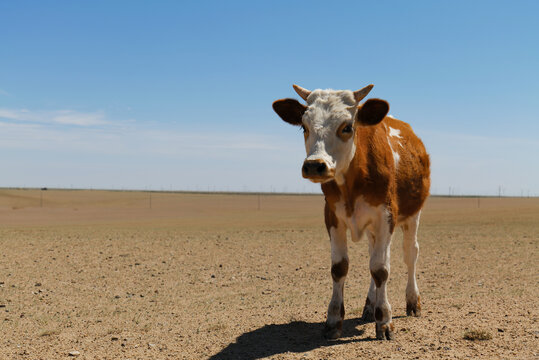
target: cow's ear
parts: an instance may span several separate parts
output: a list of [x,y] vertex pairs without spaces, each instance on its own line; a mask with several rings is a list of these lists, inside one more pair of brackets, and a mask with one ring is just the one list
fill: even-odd
[[272,106],[275,112],[286,122],[296,126],[302,125],[302,117],[307,107],[296,100],[288,98],[289,99],[281,99],[274,102]]
[[357,117],[357,121],[362,125],[367,126],[375,125],[381,122],[387,114],[389,110],[389,104],[385,100],[377,99],[368,99],[363,105],[358,107]]

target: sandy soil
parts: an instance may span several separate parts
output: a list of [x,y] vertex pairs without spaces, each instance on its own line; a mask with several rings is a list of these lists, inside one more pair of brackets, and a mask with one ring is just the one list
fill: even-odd
[[[77,350],[79,359],[290,359],[387,358],[402,359],[477,358],[530,359],[539,357],[539,199],[455,198],[430,198],[424,211],[419,234],[420,250],[418,269],[423,311],[421,318],[406,318],[404,292],[407,273],[402,258],[400,231],[393,239],[389,298],[393,308],[396,341],[374,341],[374,324],[359,320],[370,279],[366,242],[350,243],[350,269],[345,292],[346,317],[343,338],[332,342],[322,339],[321,333],[331,292],[329,241],[322,221],[322,196],[260,196],[252,195],[211,195],[133,192],[0,190],[0,359],[51,359],[74,358],[68,354]],[[491,336],[491,340],[464,340],[465,332],[478,329]]]

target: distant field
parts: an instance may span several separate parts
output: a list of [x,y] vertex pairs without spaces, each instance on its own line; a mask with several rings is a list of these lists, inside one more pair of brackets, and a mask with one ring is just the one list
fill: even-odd
[[[105,191],[31,190],[0,190],[0,359],[67,359],[69,351],[79,351],[82,359],[260,359],[412,358],[427,359],[452,358],[538,358],[539,347],[539,198],[430,198],[423,213],[419,235],[420,249],[418,272],[424,314],[421,318],[406,318],[404,295],[406,273],[401,250],[402,240],[399,230],[393,240],[389,298],[393,308],[396,340],[392,342],[374,341],[374,324],[359,321],[370,278],[366,242],[350,243],[350,269],[345,292],[346,320],[342,339],[331,343],[320,338],[331,289],[329,242],[323,219],[323,197],[318,195],[243,195]],[[473,329],[492,337],[488,340],[466,340]]]

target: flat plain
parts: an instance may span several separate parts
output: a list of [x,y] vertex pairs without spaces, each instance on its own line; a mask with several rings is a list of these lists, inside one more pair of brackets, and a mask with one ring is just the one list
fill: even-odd
[[[0,189],[0,359],[89,359],[382,359],[420,359],[471,358],[530,359],[539,357],[539,198],[458,198],[430,197],[423,212],[419,233],[418,283],[422,301],[422,317],[405,317],[406,270],[402,258],[402,236],[398,229],[393,237],[389,297],[393,310],[396,341],[375,341],[373,323],[363,323],[360,318],[370,279],[366,241],[349,242],[350,269],[345,288],[346,317],[342,339],[326,342],[321,335],[331,291],[329,242],[323,219],[323,196],[315,195],[201,194],[180,193],[62,190],[22,190]],[[467,340],[479,336],[487,340]]]

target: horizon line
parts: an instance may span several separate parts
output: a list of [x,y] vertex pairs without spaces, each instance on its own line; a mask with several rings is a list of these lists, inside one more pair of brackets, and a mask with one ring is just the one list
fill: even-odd
[[[0,186],[0,190],[14,190],[61,191],[99,191],[122,192],[136,192],[159,193],[197,194],[214,195],[272,195],[281,196],[285,195],[302,196],[311,196],[309,195],[323,196],[323,193],[313,192],[287,192],[265,191],[215,191],[193,190],[173,190],[133,189],[94,188],[83,188],[51,187],[4,187]],[[539,198],[539,195],[494,195],[496,194],[489,195],[467,194],[458,195],[452,194],[430,194],[429,197],[454,198]]]

